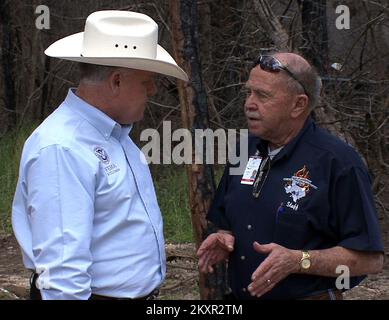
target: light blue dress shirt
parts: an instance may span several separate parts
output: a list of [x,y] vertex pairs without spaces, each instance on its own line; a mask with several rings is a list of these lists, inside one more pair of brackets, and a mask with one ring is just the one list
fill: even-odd
[[82,100],[70,90],[65,100],[32,134],[25,143],[21,159],[19,177],[13,204],[12,221],[14,232],[21,247],[26,268],[43,272],[39,279],[43,299],[88,299],[91,293],[107,296],[135,298],[145,296],[162,283],[165,277],[166,265],[162,219],[149,169],[143,154],[128,136],[131,127],[121,126],[101,111]]

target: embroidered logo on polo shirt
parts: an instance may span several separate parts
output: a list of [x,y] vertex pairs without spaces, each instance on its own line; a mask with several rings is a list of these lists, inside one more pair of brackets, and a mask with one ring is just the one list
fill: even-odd
[[99,146],[96,146],[94,149],[94,153],[99,160],[101,161],[104,166],[104,169],[107,175],[109,176],[114,174],[120,171],[120,169],[116,164],[112,163],[111,162],[110,158],[108,155],[107,151],[103,148]]
[[284,186],[285,192],[293,199],[293,203],[289,201],[286,206],[296,211],[298,210],[298,206],[297,201],[309,194],[312,188],[314,189],[318,189],[318,187],[314,185],[310,179],[309,172],[304,164],[304,167],[296,172],[292,177],[288,178],[282,178],[286,182]]
[[100,161],[104,164],[109,164],[110,160],[110,159],[107,153],[102,147],[98,146],[94,148],[94,153]]

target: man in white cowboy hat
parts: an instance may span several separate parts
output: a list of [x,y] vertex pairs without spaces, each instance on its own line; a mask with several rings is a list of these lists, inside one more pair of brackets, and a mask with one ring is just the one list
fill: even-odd
[[153,297],[165,278],[165,258],[162,220],[149,170],[142,153],[129,137],[132,124],[142,119],[148,98],[156,93],[154,78],[155,73],[172,76],[187,81],[187,75],[157,42],[158,26],[151,18],[143,14],[123,11],[100,11],[92,14],[86,19],[85,31],[64,38],[51,45],[45,52],[49,56],[74,61],[81,62],[81,79],[78,88],[70,89],[65,100],[33,133],[25,143],[22,155],[18,182],[13,204],[12,221],[15,234],[21,247],[25,266],[33,272],[31,287],[31,299],[145,299]]

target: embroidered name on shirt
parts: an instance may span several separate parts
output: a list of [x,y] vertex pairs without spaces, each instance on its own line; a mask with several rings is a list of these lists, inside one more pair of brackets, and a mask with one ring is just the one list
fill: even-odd
[[296,172],[291,178],[282,178],[286,182],[284,186],[285,192],[292,198],[293,202],[288,201],[286,206],[296,211],[298,210],[298,206],[297,201],[306,196],[310,192],[311,188],[318,189],[312,182],[309,178],[309,171],[304,164],[304,167]]
[[106,175],[111,175],[120,171],[120,167],[119,169],[115,164],[110,164],[112,165],[109,165],[104,168],[106,173],[108,174]]
[[294,210],[295,211],[297,211],[299,206],[298,206],[297,202],[296,204],[292,204],[292,202],[288,201],[286,205],[286,207],[288,207]]

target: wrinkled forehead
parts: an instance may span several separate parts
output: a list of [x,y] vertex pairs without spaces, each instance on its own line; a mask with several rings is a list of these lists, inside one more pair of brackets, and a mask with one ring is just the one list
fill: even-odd
[[246,83],[246,87],[249,87],[278,86],[285,82],[287,78],[281,73],[283,72],[271,72],[263,70],[259,65],[251,69],[249,76],[249,77]]

